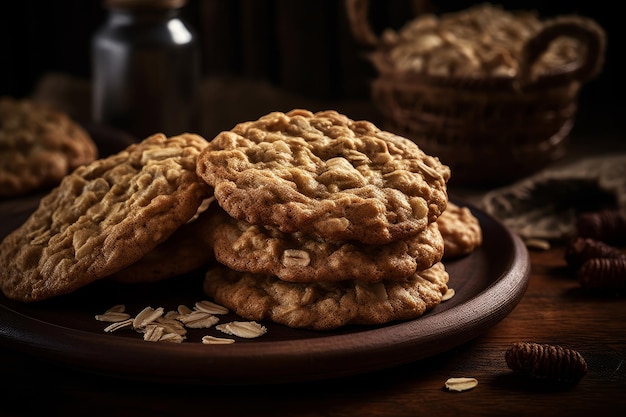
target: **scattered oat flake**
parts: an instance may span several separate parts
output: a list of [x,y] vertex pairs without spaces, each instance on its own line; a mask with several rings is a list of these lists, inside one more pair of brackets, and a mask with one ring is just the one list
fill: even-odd
[[117,322],[115,322],[104,328],[105,333],[106,332],[112,332],[120,329],[133,327],[132,326],[133,322],[133,318],[127,318],[129,319],[123,321]]
[[227,308],[215,303],[206,300],[195,302],[195,310],[201,311],[212,314],[227,314],[230,312]]
[[[130,327],[142,335],[144,340],[154,342],[159,341],[180,343],[186,340],[187,328],[209,328],[214,326],[224,333],[244,338],[255,338],[267,333],[267,328],[253,321],[246,322],[240,321],[235,321],[216,326],[220,319],[214,315],[230,313],[227,308],[207,300],[195,302],[193,310],[185,305],[179,305],[176,310],[165,311],[162,307],[154,308],[149,306],[140,311],[134,318],[125,312],[126,306],[121,304],[112,307],[103,314],[95,316],[96,320],[112,323],[103,329],[107,333]],[[215,337],[207,335],[202,338],[202,344],[229,344],[234,343],[235,339]]]
[[253,321],[246,322],[236,321],[222,324],[216,326],[216,329],[224,333],[244,338],[255,338],[261,336],[267,332],[266,328],[258,323]]
[[181,335],[174,333],[166,333],[162,335],[158,341],[161,342],[182,343],[184,339],[185,338]]
[[446,292],[442,297],[441,302],[449,300],[455,295],[455,290],[452,288],[448,288]]
[[124,321],[130,318],[130,315],[126,313],[120,312],[107,312],[104,314],[94,316],[96,320],[106,322],[114,322],[112,323]]
[[200,311],[193,311],[192,313],[185,315],[179,316],[178,319],[181,322],[187,327],[192,328],[209,328],[213,326],[219,322],[219,318],[211,314]]
[[105,313],[121,313],[125,312],[126,307],[122,304],[118,304],[108,309]]
[[174,310],[167,311],[163,316],[164,319],[171,319],[176,320],[177,318],[180,314],[178,311]]
[[144,338],[144,340],[149,341],[155,342],[160,340],[164,333],[164,331],[163,327],[155,325],[150,324],[145,327]]
[[149,306],[141,311],[134,319],[133,323],[133,327],[140,328],[144,327],[148,325],[163,315],[164,311],[162,307],[155,309]]
[[177,309],[179,315],[184,315],[189,314],[194,310],[192,310],[188,307],[184,305],[179,305]]
[[184,325],[179,321],[175,319],[169,319],[162,317],[158,317],[155,321],[159,325],[164,328],[167,333],[174,333],[182,336],[186,334],[187,332]]
[[449,391],[461,392],[470,390],[474,388],[478,385],[478,381],[474,378],[462,377],[456,377],[450,378],[445,382],[445,388]]
[[225,338],[216,337],[208,335],[207,335],[202,337],[202,343],[205,344],[230,344],[235,343],[235,339]]

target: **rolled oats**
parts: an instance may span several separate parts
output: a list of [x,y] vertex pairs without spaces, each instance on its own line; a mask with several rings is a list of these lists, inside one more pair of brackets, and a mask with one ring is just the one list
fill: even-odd
[[211,314],[218,314],[216,315],[224,314],[228,314],[229,310],[225,307],[207,300],[203,300],[195,303],[196,310]]
[[182,343],[185,337],[181,335],[176,333],[164,333],[158,341],[163,342]]
[[190,314],[193,310],[188,307],[185,305],[179,305],[177,309],[179,315],[185,315]]
[[158,325],[164,328],[167,333],[174,333],[182,336],[187,333],[185,326],[179,320],[170,318],[159,317],[155,321]]
[[211,314],[207,313],[203,311],[194,311],[188,314],[179,316],[178,320],[183,323],[186,327],[191,328],[209,328],[213,326],[219,322],[219,318]]
[[120,312],[110,311],[112,312],[107,312],[104,314],[94,316],[96,320],[100,321],[109,322],[114,322],[112,323],[124,321],[130,318],[130,315],[126,313]]
[[[149,306],[144,308],[134,317],[125,313],[125,305],[117,305],[107,310],[104,314],[95,316],[96,320],[113,322],[103,329],[108,333],[127,328],[132,329],[143,335],[144,340],[154,342],[161,341],[165,342],[182,343],[186,338],[188,328],[210,328],[219,322],[219,318],[214,315],[219,314],[226,314],[230,311],[223,306],[207,300],[195,302],[194,310],[184,305],[179,305],[177,310],[170,310],[166,312],[163,307],[153,308]],[[235,324],[229,324],[235,332],[242,334],[246,337],[257,337],[266,331],[264,327],[257,324],[252,325],[244,323],[243,324],[235,322]],[[222,338],[206,335],[201,342],[205,344],[228,344],[233,343],[234,339]],[[117,318],[121,318],[123,313],[127,315],[126,319],[112,321]]]
[[442,297],[441,301],[443,302],[451,299],[455,294],[455,290],[452,288],[448,288],[444,295]]
[[[518,73],[524,44],[536,33],[540,30],[543,24],[535,13],[519,11],[511,12],[491,4],[485,3],[454,13],[450,13],[439,16],[428,14],[421,15],[411,21],[398,31],[387,29],[381,39],[389,49],[389,58],[397,70],[440,76],[501,76],[514,77]],[[536,65],[538,72],[545,72],[563,65],[575,63],[579,58],[582,46],[579,41],[564,37],[559,37],[552,42],[546,52],[541,56]]]
[[149,306],[141,311],[133,320],[133,327],[136,329],[145,327],[163,315],[164,311],[162,307],[155,309]]
[[207,335],[202,337],[202,343],[205,344],[230,344],[235,343],[235,339],[225,338],[216,337],[208,335]]
[[449,391],[461,392],[470,390],[474,388],[478,385],[478,380],[474,378],[462,377],[456,377],[450,378],[445,382],[445,388]]
[[216,326],[216,329],[230,335],[232,335],[244,338],[255,338],[261,336],[267,332],[266,328],[258,323],[253,321],[241,322],[243,321],[234,321],[227,323],[221,324]]
[[163,327],[152,324],[149,324],[143,328],[144,337],[143,337],[145,341],[148,341],[155,342],[160,340],[164,333],[164,331]]
[[125,328],[132,328],[133,321],[132,317],[128,319],[123,321],[113,323],[106,327],[104,329],[105,332],[111,332]]
[[108,309],[105,313],[115,312],[120,313],[125,312],[126,308],[127,307],[123,304],[118,304]]
[[297,267],[304,266],[308,266],[311,260],[308,252],[301,250],[288,249],[283,252],[282,260],[282,264],[287,267],[291,267],[295,266]]

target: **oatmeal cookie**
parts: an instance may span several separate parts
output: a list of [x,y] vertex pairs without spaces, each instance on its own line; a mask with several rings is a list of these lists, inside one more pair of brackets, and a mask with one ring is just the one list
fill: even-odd
[[421,270],[427,269],[441,260],[444,248],[443,241],[436,223],[432,223],[423,231],[412,237],[382,245],[369,245],[354,241],[330,241],[312,238],[302,233],[284,233],[275,228],[253,225],[230,217],[216,204],[212,209],[211,215],[214,219],[214,226],[208,229],[205,234],[209,244],[214,249],[216,260],[234,270],[276,276],[285,281],[296,282],[338,281],[356,279],[362,282],[375,282],[383,280],[401,280]]
[[205,240],[202,235],[207,228],[206,223],[211,220],[206,216],[200,216],[179,228],[167,239],[134,263],[107,277],[116,281],[129,284],[138,283],[154,282],[185,274],[207,265],[215,259],[211,247],[205,244]]
[[236,272],[218,264],[210,268],[207,272],[203,286],[205,293],[219,303],[244,318],[257,321],[268,320],[294,328],[306,328],[318,330],[329,330],[352,324],[382,324],[397,320],[407,320],[417,318],[440,303],[442,296],[446,291],[449,276],[441,262],[428,269],[415,274],[402,281],[384,281],[377,283],[365,283],[357,281],[344,281],[336,283],[323,283],[307,284],[286,282],[273,276]]
[[97,147],[89,134],[66,114],[50,107],[27,99],[19,100],[3,96],[0,100],[0,197],[12,197],[25,194],[41,189],[58,185],[62,178],[79,166],[90,163],[98,157]]
[[479,221],[471,212],[469,208],[459,206],[449,201],[447,208],[437,220],[438,226],[444,241],[444,260],[469,254],[482,244],[482,230]]
[[329,240],[354,240],[369,244],[383,244],[413,236],[425,229],[429,222],[434,222],[445,208],[447,200],[447,184],[451,171],[435,157],[427,155],[414,143],[407,139],[381,130],[368,121],[354,121],[334,111],[312,112],[304,110],[293,110],[287,113],[273,112],[255,121],[242,123],[214,138],[198,159],[198,174],[214,188],[217,201],[232,217],[256,225],[273,226],[286,233],[299,232]]
[[0,244],[0,287],[7,297],[23,301],[36,301],[71,292],[93,281],[110,275],[140,259],[195,215],[200,204],[213,190],[195,174],[196,158],[207,143],[201,136],[186,134],[169,138],[161,134],[157,134],[130,146],[119,153],[78,168],[62,180],[61,184],[42,199],[38,208],[25,223],[6,237]]

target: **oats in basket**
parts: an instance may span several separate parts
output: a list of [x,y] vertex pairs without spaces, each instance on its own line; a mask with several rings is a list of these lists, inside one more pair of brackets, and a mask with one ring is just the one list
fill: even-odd
[[[426,14],[418,16],[398,31],[387,29],[381,39],[388,49],[388,56],[395,69],[437,76],[484,77],[494,76],[513,77],[518,74],[523,48],[526,42],[542,28],[543,23],[535,13],[527,11],[508,11],[499,6],[484,3],[461,11],[440,15]],[[542,73],[567,64],[575,63],[580,59],[582,46],[578,40],[565,37],[557,37],[539,59],[535,70]]]

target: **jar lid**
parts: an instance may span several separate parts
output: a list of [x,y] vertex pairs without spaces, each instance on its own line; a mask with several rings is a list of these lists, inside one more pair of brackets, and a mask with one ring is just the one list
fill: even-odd
[[169,9],[174,9],[183,7],[187,2],[187,0],[104,0],[104,6],[107,8],[138,9],[146,10]]

